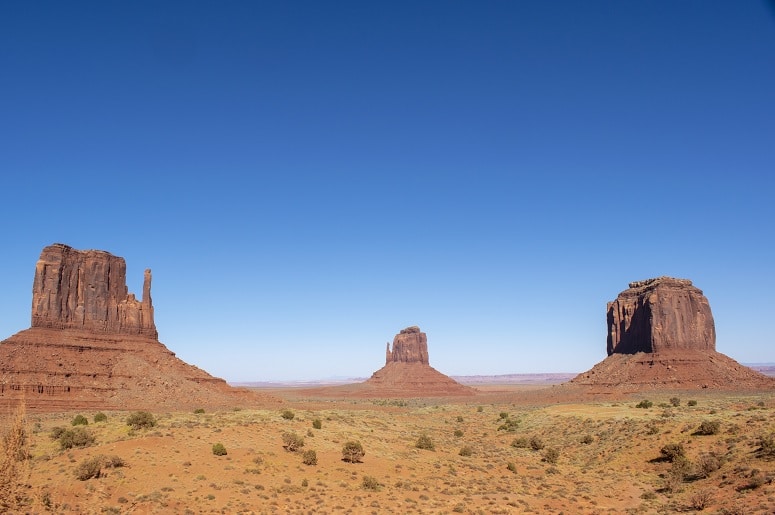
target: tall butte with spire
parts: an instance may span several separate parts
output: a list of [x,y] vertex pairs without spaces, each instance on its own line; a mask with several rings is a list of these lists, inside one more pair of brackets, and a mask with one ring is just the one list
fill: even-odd
[[411,326],[400,331],[394,338],[392,348],[387,342],[385,366],[378,370],[366,381],[360,385],[362,395],[372,395],[402,397],[429,397],[471,395],[475,394],[474,390],[457,382],[430,366],[427,339],[427,335],[416,326]]
[[775,380],[757,372],[716,351],[715,323],[708,300],[700,289],[694,286],[690,280],[663,276],[656,278],[633,282],[612,301],[607,304],[607,357],[588,371],[578,375],[569,384],[639,391],[645,389],[696,389],[706,388],[743,390],[775,387]]
[[126,285],[126,264],[124,259],[101,250],[77,250],[63,244],[53,244],[43,249],[35,268],[32,296],[31,327],[0,342],[0,405],[15,403],[23,398],[30,409],[51,410],[91,408],[118,409],[162,408],[173,409],[210,406],[233,406],[244,403],[255,403],[259,398],[255,393],[229,387],[226,382],[180,360],[158,340],[151,295],[151,271],[145,269],[142,300],[129,292]]

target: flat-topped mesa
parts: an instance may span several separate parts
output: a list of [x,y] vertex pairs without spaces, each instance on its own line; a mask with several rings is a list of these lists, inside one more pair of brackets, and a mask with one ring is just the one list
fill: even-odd
[[715,351],[716,338],[714,322],[709,303],[701,290],[692,285],[691,280],[666,277],[660,277],[641,281],[630,282],[628,289],[620,293],[615,300],[607,304],[607,315],[608,331],[607,350],[608,354],[633,354],[639,352],[655,353],[676,350],[688,350]]
[[429,364],[428,350],[427,345],[427,337],[425,333],[421,332],[419,327],[412,326],[402,330],[394,338],[392,352],[389,343],[387,344],[386,355],[386,365],[392,362],[415,363]]
[[104,251],[94,250],[80,251],[63,244],[54,244],[44,248],[36,265],[33,289],[31,327],[63,329],[79,329],[97,333],[141,335],[159,339],[155,325],[151,295],[151,270],[145,270],[142,300],[138,301],[133,294],[128,292],[126,284],[126,264],[124,259]]

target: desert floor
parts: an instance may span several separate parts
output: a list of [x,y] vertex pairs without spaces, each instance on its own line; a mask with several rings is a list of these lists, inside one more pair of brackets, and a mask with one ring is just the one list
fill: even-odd
[[[128,412],[106,412],[107,421],[93,422],[95,413],[82,412],[89,422],[85,427],[97,440],[92,446],[63,450],[51,434],[55,427],[73,428],[71,422],[78,413],[27,414],[29,433],[30,512],[127,513],[670,513],[703,510],[710,513],[775,513],[775,396],[771,394],[688,393],[648,395],[620,401],[575,402],[536,406],[520,402],[521,390],[502,387],[497,394],[455,400],[413,399],[354,400],[312,398],[300,390],[274,390],[284,401],[280,408],[239,408],[215,412],[155,412],[156,426],[133,431],[126,423]],[[101,454],[124,466],[102,469],[99,477],[83,480],[76,478],[79,465]],[[360,441],[366,454],[358,464],[342,461],[342,447],[348,441]],[[686,457],[667,462],[660,450],[668,444],[682,444]],[[298,452],[288,452],[283,445],[283,433],[296,433],[305,443]],[[317,465],[303,464],[303,451],[315,450]],[[434,449],[417,448],[421,436],[429,437]],[[213,444],[223,444],[228,454],[214,455]],[[635,407],[645,396],[654,404],[649,408]],[[702,425],[713,434],[697,434]]]

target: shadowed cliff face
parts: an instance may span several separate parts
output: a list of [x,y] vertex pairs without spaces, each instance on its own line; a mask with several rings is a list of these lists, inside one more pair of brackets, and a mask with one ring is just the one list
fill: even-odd
[[33,286],[32,313],[31,327],[63,329],[80,329],[97,333],[141,335],[156,339],[158,334],[155,326],[150,292],[151,286],[151,270],[145,270],[143,297],[139,302],[126,288],[126,264],[124,259],[103,251],[94,250],[80,251],[63,244],[54,244],[43,249],[36,268]]
[[386,365],[392,362],[415,363],[429,364],[427,344],[427,336],[416,325],[402,330],[394,338],[392,352],[388,343],[386,353]]
[[607,344],[608,356],[615,353],[630,354],[641,352],[654,353],[675,350],[688,350],[715,351],[715,329],[714,322],[708,301],[701,290],[693,286],[690,280],[665,277],[630,283],[630,288],[620,293],[617,299],[607,304],[608,339]]

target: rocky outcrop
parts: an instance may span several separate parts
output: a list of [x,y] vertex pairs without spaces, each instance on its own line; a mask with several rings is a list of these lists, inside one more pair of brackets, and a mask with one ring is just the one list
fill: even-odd
[[719,389],[730,390],[749,390],[770,389],[775,387],[775,380],[757,372],[716,351],[716,338],[713,318],[708,300],[689,280],[665,277],[630,283],[628,289],[620,293],[615,300],[607,304],[608,337],[607,342],[608,357],[588,371],[578,375],[563,387],[583,386],[593,393],[634,393],[649,390]]
[[701,290],[693,286],[690,280],[666,277],[631,282],[628,289],[620,293],[616,299],[607,305],[608,334],[607,348],[608,356],[615,353],[632,354],[639,352],[660,352],[672,350],[692,350],[711,351],[715,350],[716,339],[714,321],[708,301]]
[[429,364],[427,344],[427,337],[425,333],[421,332],[419,327],[413,326],[402,330],[394,338],[392,352],[388,342],[386,353],[386,364],[393,362]]
[[141,335],[156,339],[158,335],[155,325],[151,294],[151,270],[145,270],[142,300],[138,301],[133,294],[128,292],[126,284],[126,264],[124,259],[104,251],[94,250],[79,251],[63,244],[54,244],[43,249],[36,266],[33,288],[32,311],[32,327],[63,329],[77,329],[95,333]]
[[197,407],[228,407],[274,403],[277,399],[230,387],[225,381],[179,359],[158,340],[151,300],[151,271],[146,269],[142,300],[138,301],[127,290],[125,279],[126,266],[124,259],[102,251],[79,251],[60,243],[44,248],[36,267],[33,289],[32,326],[0,342],[0,406],[25,402],[29,410],[56,411],[79,409],[159,409],[176,410]]

